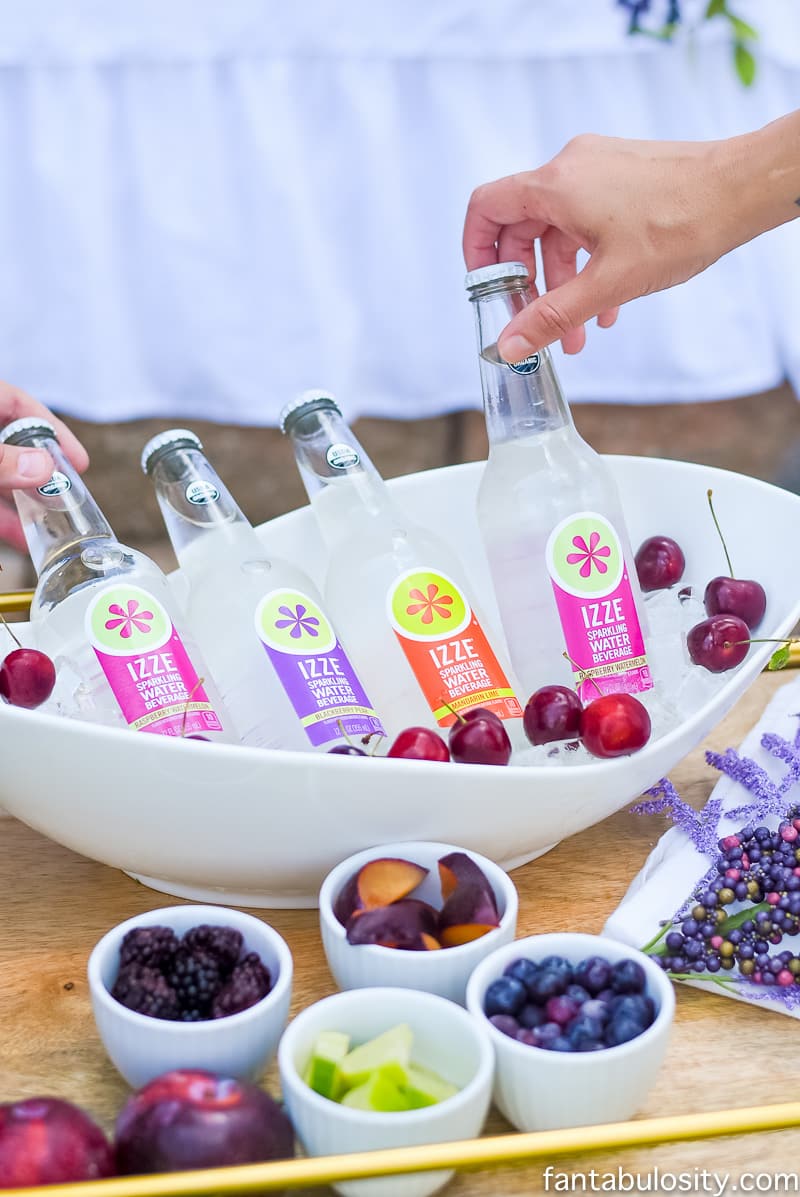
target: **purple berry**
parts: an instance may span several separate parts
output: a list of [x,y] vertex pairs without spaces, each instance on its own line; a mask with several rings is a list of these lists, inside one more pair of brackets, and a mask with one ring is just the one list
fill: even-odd
[[120,969],[124,969],[127,965],[134,963],[159,970],[163,969],[172,962],[178,947],[178,938],[171,928],[156,925],[135,927],[126,933],[120,945]]
[[520,981],[528,988],[539,972],[540,966],[528,958],[520,958],[511,962],[504,970],[504,975],[511,976]]
[[522,982],[511,976],[501,976],[491,983],[487,989],[484,999],[484,1011],[490,1017],[494,1014],[503,1014],[516,1015],[525,1003],[528,995],[525,987]]
[[596,996],[610,985],[612,971],[609,962],[602,957],[594,956],[581,961],[574,969],[574,981],[588,991],[592,996]]
[[224,1017],[238,1013],[254,1005],[268,994],[272,987],[272,979],[269,971],[256,953],[249,953],[234,968],[229,979],[213,999],[211,1016],[215,1019]]
[[624,959],[617,962],[612,968],[611,985],[616,993],[627,994],[642,993],[645,987],[646,979],[642,966],[633,959]]
[[542,1007],[532,1003],[526,1003],[520,1010],[517,1017],[520,1026],[531,1030],[544,1024],[548,1020]]
[[545,1008],[548,1019],[564,1027],[576,1017],[580,1008],[580,1004],[565,994],[550,998],[547,1002]]

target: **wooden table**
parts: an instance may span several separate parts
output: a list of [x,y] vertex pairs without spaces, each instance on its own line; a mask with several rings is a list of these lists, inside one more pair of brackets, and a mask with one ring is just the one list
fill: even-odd
[[[170,901],[110,868],[81,857],[8,818],[0,822],[0,1102],[46,1093],[76,1101],[109,1130],[129,1091],[106,1056],[93,1024],[86,978],[86,958],[97,939],[116,922]],[[658,1116],[796,1100],[798,1024],[787,1017],[678,985],[676,1021],[666,1061],[641,1116]],[[513,873],[520,895],[519,935],[556,930],[599,931],[667,824],[661,816],[638,816],[622,811]],[[622,1170],[645,1177],[658,1170],[697,1174],[696,1192],[717,1192],[710,1179],[703,1186],[702,1169],[738,1177],[744,1172],[796,1172],[800,1155],[800,1129],[605,1154],[577,1156],[555,1163],[560,1172],[584,1173],[595,1168],[597,1192],[604,1173]],[[702,747],[691,753],[671,775],[681,795],[700,807],[719,776],[704,761],[702,748],[738,745],[775,690],[797,674],[763,674]],[[315,910],[259,912],[287,938],[296,962],[292,1013],[335,990],[322,953]],[[447,1190],[449,1197],[482,1197],[489,1194],[532,1195],[545,1192],[542,1167],[519,1167],[457,1175]],[[80,803],[80,779],[54,779],[62,786],[64,802]],[[493,1112],[486,1133],[507,1133],[509,1126]],[[278,1094],[277,1075],[273,1068],[264,1079],[267,1089]],[[575,1191],[582,1191],[582,1177],[576,1176]],[[561,1192],[572,1179],[561,1180]]]

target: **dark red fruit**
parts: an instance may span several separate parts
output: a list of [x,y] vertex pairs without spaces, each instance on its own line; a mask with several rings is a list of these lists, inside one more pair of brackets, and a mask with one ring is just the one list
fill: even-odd
[[449,746],[452,760],[458,763],[465,763],[495,765],[507,765],[511,756],[512,748],[507,732],[499,719],[491,713],[489,718],[484,714],[475,714],[469,719],[460,718],[451,727],[449,733]]
[[580,732],[580,723],[583,706],[575,690],[559,685],[548,685],[540,688],[531,695],[524,709],[523,726],[527,737],[534,746],[562,740],[578,739]]
[[645,592],[668,588],[676,583],[683,575],[685,567],[685,558],[682,550],[675,540],[667,536],[653,536],[644,541],[635,555],[635,564],[640,587]]
[[740,579],[727,576],[717,576],[707,584],[704,594],[704,604],[706,612],[710,616],[725,614],[737,616],[752,630],[756,628],[763,618],[766,607],[766,594],[761,584],[754,580]]
[[364,757],[368,755],[367,753],[353,745],[342,744],[344,745],[337,745],[327,751],[331,754],[335,754]]
[[459,713],[462,719],[468,722],[472,719],[477,718],[487,718],[490,720],[495,720],[502,728],[503,724],[502,719],[493,711],[487,708],[481,707],[472,707]]
[[114,1175],[113,1151],[103,1132],[84,1111],[71,1103],[54,1098],[41,1097],[0,1105],[0,1189],[67,1183],[106,1178]]
[[641,702],[632,695],[624,692],[598,696],[584,708],[581,718],[581,738],[588,751],[594,755],[603,758],[610,758],[629,754],[639,750],[648,742],[651,730],[651,720],[648,712]]
[[436,761],[449,761],[450,753],[443,739],[434,731],[425,727],[410,727],[400,732],[386,755],[393,758],[416,759]]
[[744,660],[748,652],[750,631],[746,623],[735,615],[722,614],[712,616],[691,628],[687,635],[687,645],[690,657],[693,662],[714,673],[724,672],[737,666]]
[[8,653],[0,666],[0,694],[9,704],[31,709],[39,706],[48,699],[55,685],[56,677],[54,664],[48,656],[38,650],[30,648],[17,648]]
[[131,1096],[117,1119],[115,1138],[117,1169],[124,1175],[236,1165],[291,1157],[294,1153],[292,1125],[282,1108],[265,1092],[253,1084],[197,1070],[174,1070],[156,1078]]

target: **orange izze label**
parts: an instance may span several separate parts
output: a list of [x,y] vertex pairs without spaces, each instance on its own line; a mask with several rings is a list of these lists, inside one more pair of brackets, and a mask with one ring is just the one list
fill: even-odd
[[503,719],[522,717],[522,710],[509,682],[465,596],[448,576],[427,567],[418,567],[403,574],[395,580],[388,594],[388,616],[399,642],[438,723],[444,727],[454,723],[457,712],[476,706],[487,707]]

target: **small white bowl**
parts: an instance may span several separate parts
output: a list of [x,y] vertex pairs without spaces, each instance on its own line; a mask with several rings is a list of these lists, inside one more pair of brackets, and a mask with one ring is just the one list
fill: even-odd
[[[494,1054],[490,1042],[467,1012],[437,995],[399,988],[374,988],[335,994],[306,1008],[287,1026],[277,1051],[283,1097],[296,1132],[307,1153],[312,1156],[365,1151],[470,1138],[480,1134],[491,1100]],[[435,1071],[459,1088],[457,1094],[435,1105],[411,1111],[379,1112],[352,1109],[317,1094],[301,1079],[318,1033],[326,1029],[350,1033],[354,1044],[364,1042],[400,1023],[407,1023],[413,1032],[412,1059]],[[333,1187],[344,1197],[428,1197],[452,1177],[450,1170],[336,1183]]]
[[[525,937],[487,957],[475,970],[467,985],[467,1008],[494,1046],[496,1057],[494,1100],[501,1112],[520,1131],[535,1131],[626,1120],[641,1107],[652,1085],[665,1054],[675,1007],[673,985],[651,958],[610,938],[578,933],[555,933]],[[657,1012],[653,1024],[637,1037],[618,1046],[592,1052],[557,1052],[522,1044],[494,1028],[482,1009],[486,990],[514,959],[526,957],[536,961],[555,954],[574,964],[590,956],[601,956],[613,963],[623,959],[635,959],[646,974],[646,993],[654,1000]]]
[[[207,905],[183,905],[152,910],[118,924],[98,941],[88,960],[88,978],[94,1015],[98,1031],[111,1060],[130,1085],[138,1087],[166,1071],[176,1068],[196,1068],[254,1081],[274,1055],[287,1020],[291,995],[293,965],[291,953],[285,941],[274,929],[254,916],[229,908]],[[242,1012],[222,1018],[190,1023],[159,1019],[130,1010],[112,997],[110,991],[118,974],[120,945],[127,932],[136,927],[159,925],[169,927],[179,936],[201,923],[238,928],[244,939],[244,952],[257,952],[272,977],[272,989],[263,999]]]
[[[451,844],[428,841],[406,841],[379,845],[348,857],[334,868],[324,880],[319,893],[320,928],[327,961],[339,988],[345,990],[373,986],[396,986],[427,991],[464,1005],[467,980],[475,967],[487,954],[513,940],[516,930],[518,899],[516,888],[504,870],[486,857]],[[428,869],[428,874],[412,895],[439,909],[442,903],[437,862],[448,853],[464,851],[483,871],[492,887],[501,919],[499,927],[466,944],[430,951],[413,951],[366,944],[353,945],[348,942],[345,929],[333,912],[335,901],[350,877],[371,860],[386,857],[407,859]]]

